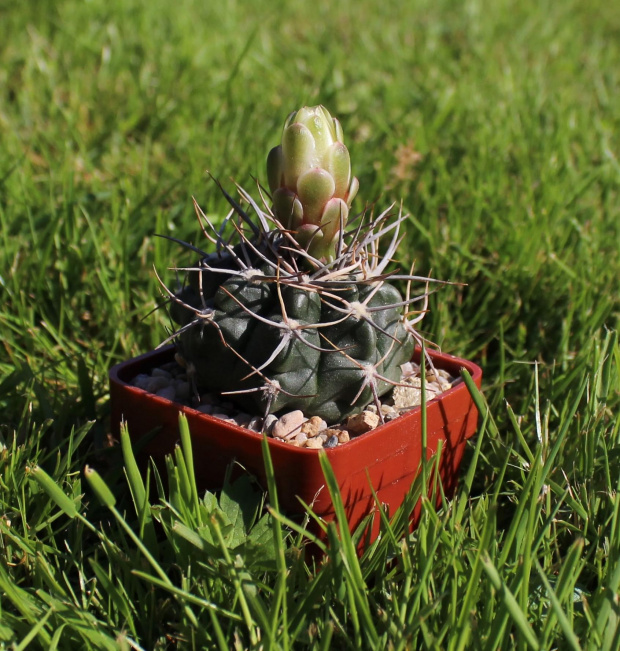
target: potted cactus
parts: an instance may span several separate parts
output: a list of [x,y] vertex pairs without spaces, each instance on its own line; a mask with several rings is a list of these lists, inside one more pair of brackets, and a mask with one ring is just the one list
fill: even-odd
[[[376,216],[351,215],[351,206],[359,185],[353,174],[340,123],[323,106],[305,107],[287,117],[280,145],[270,151],[267,161],[269,195],[260,188],[261,205],[240,187],[238,201],[220,187],[232,208],[221,227],[214,226],[195,203],[205,237],[213,246],[212,252],[181,242],[200,258],[184,271],[183,286],[171,289],[162,283],[176,329],[165,343],[175,344],[113,368],[110,375],[113,426],[125,417],[136,440],[151,434],[145,452],[159,458],[174,447],[178,410],[186,412],[194,439],[197,474],[209,487],[221,482],[226,464],[234,459],[262,477],[261,432],[282,413],[294,421],[281,437],[268,440],[284,507],[300,511],[299,499],[314,503],[315,512],[327,518],[333,516],[315,447],[325,447],[339,482],[352,528],[371,511],[374,504],[369,482],[391,509],[398,507],[419,468],[420,460],[444,444],[440,468],[446,489],[453,487],[466,439],[475,432],[477,414],[465,386],[461,382],[430,401],[426,407],[426,450],[422,450],[420,408],[386,422],[386,394],[410,385],[402,374],[422,340],[415,326],[425,314],[431,279],[395,272],[389,268],[401,239],[398,233],[407,216],[387,210]],[[132,377],[174,361],[182,367],[193,400],[184,405],[131,384]],[[334,432],[346,432],[342,425],[359,413],[373,415],[381,425],[356,438],[323,435],[321,441],[336,443],[318,446],[303,443],[302,423],[311,420]],[[252,429],[202,412],[201,396],[219,394],[253,417]],[[437,378],[443,370],[455,376],[465,366],[479,386],[481,373],[474,364],[436,353],[426,353],[420,365]],[[394,283],[407,285],[404,296]],[[410,290],[414,284],[423,288],[416,294]]]

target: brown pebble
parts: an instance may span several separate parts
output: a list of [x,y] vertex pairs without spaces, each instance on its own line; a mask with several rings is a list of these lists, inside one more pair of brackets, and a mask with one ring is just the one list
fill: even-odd
[[319,433],[327,428],[326,422],[321,418],[317,416],[312,416],[310,419],[303,423],[301,427],[301,431],[305,433],[309,439],[310,438],[317,436]]
[[359,414],[356,414],[348,418],[346,424],[346,428],[350,433],[357,434],[361,434],[369,431],[375,428],[379,425],[380,421],[378,414],[368,411],[364,411]]
[[305,443],[305,447],[307,448],[314,449],[322,449],[323,447],[323,441],[321,437],[317,436],[317,437],[310,438],[309,437]]
[[336,435],[340,444],[346,443],[350,440],[350,436],[348,432],[345,430],[335,430],[338,432]]

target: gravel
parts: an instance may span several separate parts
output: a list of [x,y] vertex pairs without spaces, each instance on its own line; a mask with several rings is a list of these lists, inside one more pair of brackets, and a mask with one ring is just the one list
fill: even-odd
[[[346,443],[353,438],[373,429],[382,423],[376,404],[371,404],[361,413],[350,417],[343,423],[329,427],[320,417],[303,414],[300,410],[263,417],[246,413],[236,408],[234,404],[212,393],[199,393],[193,389],[184,368],[175,361],[153,369],[150,374],[139,374],[132,380],[131,385],[177,403],[191,407],[201,412],[258,433],[264,432],[292,445],[313,449],[330,449]],[[380,404],[380,414],[386,422],[394,419],[421,404],[422,393],[421,388],[420,367],[412,361],[401,366],[402,375],[401,382]],[[440,368],[436,373],[427,370],[425,390],[428,402],[458,381]]]

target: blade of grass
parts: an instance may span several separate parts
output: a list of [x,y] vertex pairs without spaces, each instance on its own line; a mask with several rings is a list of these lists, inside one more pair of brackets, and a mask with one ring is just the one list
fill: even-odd
[[551,612],[556,617],[564,634],[565,640],[568,646],[575,651],[580,651],[581,647],[578,639],[574,632],[570,621],[563,609],[561,603],[551,585],[540,563],[536,560],[536,567],[540,578],[544,586],[551,603],[551,611],[549,618],[551,617]]
[[368,592],[362,574],[356,550],[353,543],[346,514],[337,482],[327,456],[324,452],[319,452],[319,459],[332,500],[339,529],[340,552],[349,579],[346,583],[347,587],[351,592],[351,600],[350,607],[358,611],[364,623],[364,630],[369,639],[371,645],[378,645],[378,635],[368,599]]
[[184,413],[179,412],[179,429],[181,442],[181,446],[186,463],[188,477],[190,486],[193,511],[199,525],[202,525],[201,516],[201,510],[199,507],[199,500],[196,480],[194,466],[192,442],[187,418]]
[[275,472],[269,446],[268,437],[264,435],[262,441],[262,452],[269,497],[271,504],[270,508],[273,539],[276,550],[276,562],[278,570],[278,578],[275,588],[275,603],[272,609],[271,634],[274,638],[278,627],[282,625],[283,635],[283,643],[285,647],[289,645],[288,634],[288,598],[286,582],[287,566],[285,555],[285,546],[283,532],[280,519],[273,516],[273,512],[279,513],[279,502]]
[[488,577],[491,583],[500,596],[517,629],[529,647],[535,650],[540,648],[539,642],[529,623],[526,615],[519,605],[517,600],[506,584],[501,578],[488,553],[486,551],[481,554],[481,560],[482,566]]

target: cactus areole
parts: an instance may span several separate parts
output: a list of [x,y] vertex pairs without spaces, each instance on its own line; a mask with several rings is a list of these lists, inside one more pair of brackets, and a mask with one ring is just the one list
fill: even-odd
[[[430,279],[386,271],[399,243],[399,227],[407,217],[390,209],[373,218],[363,213],[350,218],[351,203],[358,189],[339,122],[322,106],[300,109],[286,119],[281,144],[270,151],[267,163],[270,198],[261,191],[261,206],[240,186],[238,201],[221,188],[232,208],[221,227],[216,228],[195,203],[203,232],[215,247],[211,254],[185,244],[202,258],[186,270],[184,286],[176,292],[168,289],[172,318],[179,326],[172,336],[198,392],[219,392],[245,409],[262,415],[287,410],[301,409],[307,417],[318,415],[331,424],[357,412],[392,389],[401,380],[400,366],[411,359],[415,342],[421,338],[413,327],[425,313]],[[407,285],[405,297],[390,282],[397,279]],[[413,282],[422,289],[412,294]]]

